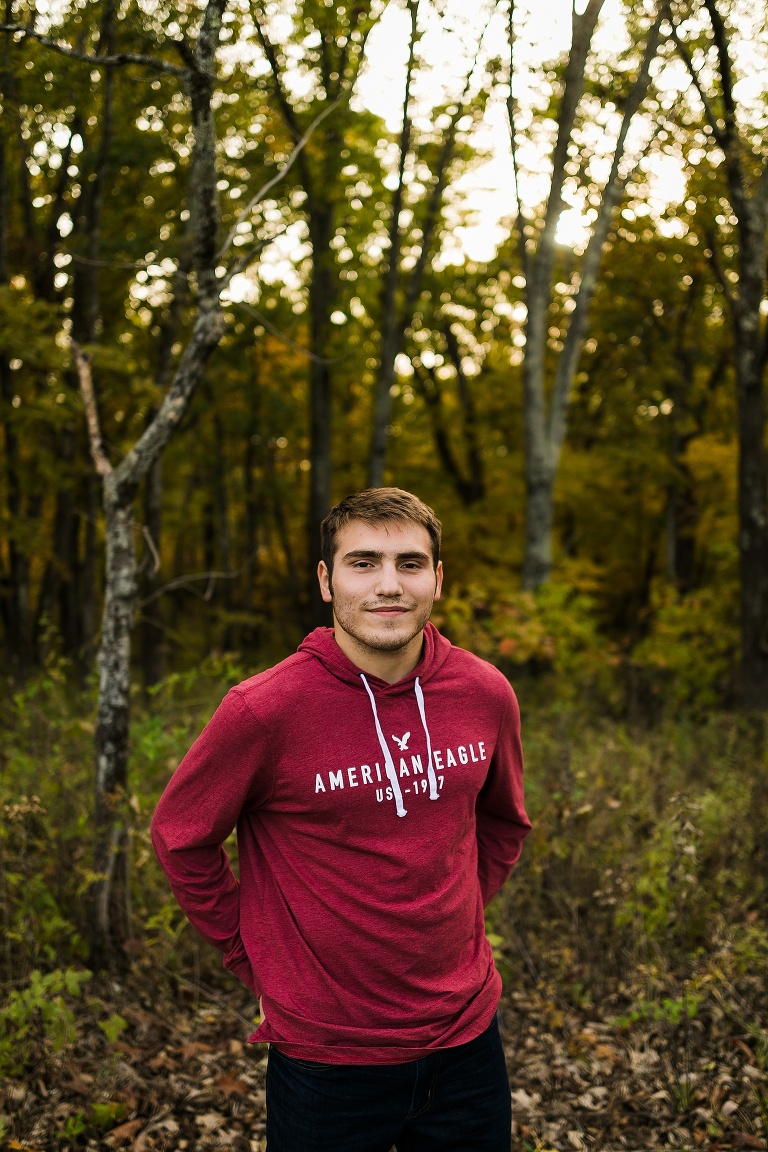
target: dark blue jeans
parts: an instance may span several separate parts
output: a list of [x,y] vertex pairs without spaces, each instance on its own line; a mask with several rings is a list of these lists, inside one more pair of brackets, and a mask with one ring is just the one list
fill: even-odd
[[268,1152],[389,1152],[394,1145],[398,1152],[511,1152],[511,1111],[510,1088],[496,1019],[483,1034],[467,1044],[441,1050],[415,1061],[392,1065],[340,1065],[297,1060],[270,1048],[266,1087]]

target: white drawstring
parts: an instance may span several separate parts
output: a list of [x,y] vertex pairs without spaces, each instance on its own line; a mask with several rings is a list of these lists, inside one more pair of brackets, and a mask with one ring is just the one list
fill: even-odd
[[403,805],[403,801],[395,766],[381,727],[378,716],[374,697],[364,674],[360,673],[361,677],[369,697],[373,713],[378,738],[385,762],[386,772],[392,786],[398,817],[404,817],[407,813]]
[[[402,795],[394,762],[382,730],[379,720],[374,696],[365,676],[361,672],[360,677],[368,694],[372,709],[377,735],[384,758],[387,776],[392,786],[398,816],[403,817],[408,813],[403,804]],[[433,762],[430,733],[428,727],[426,717],[423,691],[416,676],[414,688],[420,715],[426,738],[428,755],[427,773],[429,781],[431,800],[439,799],[439,794]]]
[[428,758],[428,765],[427,769],[430,788],[430,799],[435,800],[439,798],[436,776],[434,770],[430,735],[426,720],[424,700],[424,696],[419,682],[419,678],[416,677],[414,687],[420,714],[427,742]]

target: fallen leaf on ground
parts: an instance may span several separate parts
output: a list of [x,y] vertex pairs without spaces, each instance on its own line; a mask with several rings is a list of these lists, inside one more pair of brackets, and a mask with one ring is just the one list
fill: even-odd
[[234,1094],[247,1095],[250,1086],[243,1080],[236,1077],[230,1072],[217,1078],[214,1082],[215,1087],[228,1098]]
[[145,1123],[143,1120],[135,1119],[123,1124],[113,1129],[108,1135],[106,1139],[115,1149],[130,1140],[138,1133]]
[[749,1149],[765,1150],[767,1146],[763,1140],[751,1134],[743,1132],[735,1132],[730,1137],[730,1141],[735,1147]]

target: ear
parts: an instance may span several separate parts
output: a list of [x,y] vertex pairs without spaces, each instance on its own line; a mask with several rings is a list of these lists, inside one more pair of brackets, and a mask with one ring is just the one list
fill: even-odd
[[322,559],[319,563],[317,572],[322,598],[324,602],[328,603],[332,602],[331,578],[325,563]]
[[442,585],[443,581],[443,570],[442,561],[439,561],[435,570],[436,579],[435,594],[434,599],[439,600],[441,596]]

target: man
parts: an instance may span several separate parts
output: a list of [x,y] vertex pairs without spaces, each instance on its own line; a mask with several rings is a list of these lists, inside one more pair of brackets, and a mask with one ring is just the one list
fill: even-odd
[[[408,492],[384,487],[355,493],[334,507],[322,526],[321,591],[333,610],[334,629],[316,629],[289,659],[233,688],[175,773],[158,806],[152,825],[154,847],[181,907],[200,935],[224,952],[224,964],[262,1001],[262,1023],[250,1040],[270,1042],[267,1081],[268,1152],[407,1152],[510,1152],[510,1091],[495,1018],[501,985],[484,931],[483,907],[508,877],[530,825],[523,806],[519,713],[511,687],[497,669],[451,644],[427,621],[441,591],[440,524],[432,510]],[[221,844],[236,825],[239,851],[239,886]]]

